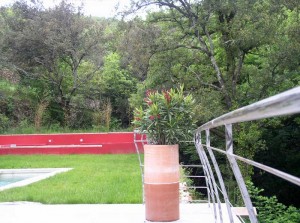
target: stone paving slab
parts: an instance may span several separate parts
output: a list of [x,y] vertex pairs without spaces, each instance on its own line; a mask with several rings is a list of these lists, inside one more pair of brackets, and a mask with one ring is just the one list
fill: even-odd
[[[145,206],[141,204],[85,204],[63,205],[45,205],[37,203],[23,202],[13,202],[11,203],[0,203],[0,222],[3,223],[142,223],[147,222],[144,215],[145,211]],[[198,222],[205,223],[213,223],[214,219],[212,209],[208,207],[208,204],[181,204],[180,209],[180,220],[173,222],[176,223],[194,223]]]

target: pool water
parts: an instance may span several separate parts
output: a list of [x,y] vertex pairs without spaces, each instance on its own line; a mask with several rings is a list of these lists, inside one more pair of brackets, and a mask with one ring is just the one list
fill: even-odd
[[8,178],[2,179],[0,176],[0,186],[3,186],[8,185],[12,183],[13,183],[20,181],[25,179],[23,178]]
[[27,179],[28,179],[34,176],[33,174],[23,174],[25,175],[17,174],[0,174],[0,187],[3,186],[4,186],[21,181]]
[[1,191],[12,188],[17,187],[25,186],[48,178],[60,173],[66,172],[72,170],[72,168],[34,168],[30,169],[0,169],[0,191]]

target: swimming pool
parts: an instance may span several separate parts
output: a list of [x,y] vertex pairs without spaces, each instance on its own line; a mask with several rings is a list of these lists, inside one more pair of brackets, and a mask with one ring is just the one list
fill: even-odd
[[29,175],[31,176],[23,176],[21,175],[15,176],[8,174],[1,174],[0,177],[0,187],[4,186],[20,181],[27,179],[33,176]]
[[38,181],[42,180],[63,172],[69,171],[73,168],[36,168],[34,169],[0,169],[0,191],[16,187],[19,187],[31,184]]

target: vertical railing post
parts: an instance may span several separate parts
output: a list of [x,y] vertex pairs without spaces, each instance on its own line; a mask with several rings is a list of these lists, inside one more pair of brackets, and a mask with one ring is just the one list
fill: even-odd
[[210,195],[212,199],[213,207],[215,222],[217,222],[217,215],[216,206],[214,189],[212,181],[212,178],[209,171],[208,170],[208,166],[205,159],[204,158],[203,152],[204,152],[201,140],[201,132],[197,132],[195,136],[195,145],[200,159],[203,166],[203,169],[205,174],[207,178],[208,183],[210,191]]
[[231,154],[233,154],[233,141],[232,128],[232,124],[227,124],[225,125],[226,145],[226,150],[228,154],[227,157],[233,172],[238,185],[244,202],[247,208],[249,216],[251,223],[258,223],[257,217],[256,217],[252,203],[247,189],[242,175],[236,160]]
[[[138,157],[140,167],[142,182],[142,189],[143,203],[145,203],[144,186],[144,170],[139,149],[139,143],[142,143],[142,147],[144,144],[143,140],[143,136],[138,130],[134,130],[134,143]],[[141,136],[140,140],[137,139],[137,134],[140,134]]]
[[[210,164],[205,152],[204,152],[205,157],[204,157],[209,166],[209,171],[211,172],[212,178],[214,189],[216,191],[216,195],[218,203],[219,211],[220,222],[222,223],[223,221],[223,217],[221,203],[219,195],[219,191],[218,190],[216,181]],[[206,134],[206,148],[210,147],[210,135],[208,134],[207,133],[209,133],[209,129],[208,131],[207,129]]]
[[206,134],[207,142],[206,140],[207,148],[207,149],[215,169],[221,188],[225,203],[226,203],[227,210],[230,222],[230,223],[234,223],[232,213],[230,205],[229,200],[226,189],[222,176],[222,175],[217,162],[215,158],[214,154],[211,148],[210,147],[210,133],[209,129],[206,130]]
[[[202,156],[202,161],[205,165],[208,173],[209,179],[211,181],[212,191],[214,196],[212,197],[216,196],[217,202],[218,203],[219,217],[221,223],[223,222],[222,208],[221,205],[219,194],[216,181],[215,180],[214,174],[213,172],[207,156],[204,149],[201,140],[199,144],[200,146],[200,152]],[[210,139],[206,139],[206,143],[210,144]],[[217,222],[217,213],[215,216],[216,219],[215,219]],[[214,206],[214,210],[216,211],[216,209]],[[200,136],[200,141],[201,139],[201,134]]]

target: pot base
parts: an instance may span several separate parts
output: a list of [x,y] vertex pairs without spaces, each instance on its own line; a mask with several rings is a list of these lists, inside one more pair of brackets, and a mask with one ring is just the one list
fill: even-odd
[[166,222],[175,221],[179,219],[179,182],[175,183],[163,184],[154,184],[144,183],[145,198],[146,214],[146,220],[156,222]]

